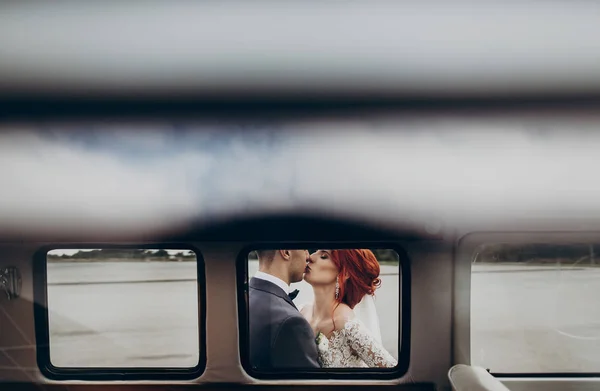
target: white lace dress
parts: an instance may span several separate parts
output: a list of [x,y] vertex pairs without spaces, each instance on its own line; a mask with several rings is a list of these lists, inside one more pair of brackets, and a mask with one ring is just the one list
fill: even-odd
[[325,368],[345,368],[368,367],[394,367],[398,364],[392,355],[378,342],[370,334],[366,327],[358,320],[352,319],[347,321],[343,329],[337,330],[332,333],[329,338],[320,333],[317,338],[317,344],[318,356],[321,366]]

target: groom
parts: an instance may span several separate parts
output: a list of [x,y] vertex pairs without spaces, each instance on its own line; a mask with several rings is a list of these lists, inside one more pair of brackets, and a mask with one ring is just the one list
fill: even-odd
[[259,270],[249,283],[249,323],[250,345],[250,363],[254,369],[263,370],[284,369],[288,368],[303,369],[319,368],[314,334],[310,326],[295,306],[290,295],[290,283],[301,281],[309,258],[308,250],[258,250]]

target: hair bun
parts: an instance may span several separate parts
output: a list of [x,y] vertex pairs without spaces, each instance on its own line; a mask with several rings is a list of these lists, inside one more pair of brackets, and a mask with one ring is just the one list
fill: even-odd
[[381,279],[378,277],[374,279],[371,284],[371,290],[370,294],[374,294],[374,291],[380,287],[381,285]]
[[332,260],[343,276],[348,276],[340,288],[340,299],[351,308],[361,301],[366,294],[375,295],[375,290],[379,288],[381,284],[379,263],[373,252],[368,249],[343,249],[341,250],[335,250],[332,254]]

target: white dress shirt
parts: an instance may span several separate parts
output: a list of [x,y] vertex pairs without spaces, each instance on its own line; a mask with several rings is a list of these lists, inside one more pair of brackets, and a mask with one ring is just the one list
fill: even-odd
[[286,294],[289,294],[290,290],[290,286],[282,280],[277,277],[274,276],[260,271],[257,271],[254,276],[254,278],[258,278],[259,279],[268,281],[276,285],[282,289]]

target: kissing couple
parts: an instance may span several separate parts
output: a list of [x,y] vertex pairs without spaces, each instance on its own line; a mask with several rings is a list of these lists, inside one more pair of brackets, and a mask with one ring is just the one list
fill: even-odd
[[[379,263],[372,251],[365,249],[339,249],[335,250],[318,250],[311,254],[306,250],[257,250],[259,270],[249,282],[249,308],[250,362],[253,368],[259,370],[290,369],[381,367],[395,367],[398,361],[382,346],[377,315],[373,299],[374,292],[381,284]],[[290,292],[290,285],[303,279],[313,287],[314,301],[298,309],[292,300],[298,292]]]

